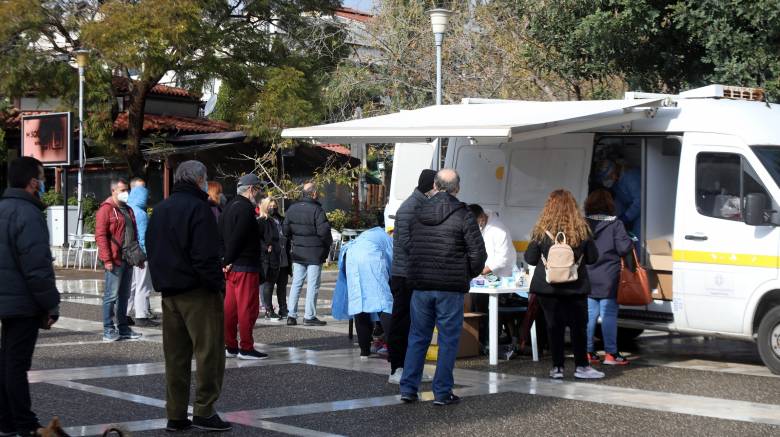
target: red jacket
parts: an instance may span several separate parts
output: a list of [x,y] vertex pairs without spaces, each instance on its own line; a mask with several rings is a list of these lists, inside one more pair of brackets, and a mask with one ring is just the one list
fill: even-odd
[[[126,225],[124,216],[110,196],[100,206],[96,214],[96,222],[95,237],[98,248],[98,255],[100,260],[105,264],[110,262],[115,266],[120,266],[122,263],[121,245],[124,239]],[[132,224],[137,233],[134,214],[131,207],[126,207],[126,210],[132,220]]]

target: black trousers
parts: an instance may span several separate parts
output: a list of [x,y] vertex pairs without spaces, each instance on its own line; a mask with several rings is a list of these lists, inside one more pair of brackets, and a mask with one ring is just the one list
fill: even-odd
[[22,433],[36,430],[40,425],[37,417],[31,409],[31,401],[27,373],[31,366],[32,358],[41,322],[41,317],[5,318],[1,320],[0,343],[0,430],[6,432],[15,431]]
[[[373,336],[374,326],[370,313],[359,313],[354,316],[356,329],[358,337],[358,343],[360,347],[362,356],[366,356],[370,355],[370,349]],[[385,331],[392,326],[391,315],[383,312],[379,314],[381,322]]]
[[576,366],[588,366],[587,353],[587,328],[588,316],[587,295],[568,296],[536,295],[544,313],[547,327],[548,339],[552,356],[553,367],[564,367],[564,342],[566,325],[570,328],[570,334]]
[[410,311],[412,292],[408,285],[405,277],[393,276],[391,279],[391,290],[393,297],[393,309],[390,327],[390,330],[385,329],[389,355],[388,360],[391,365],[391,369],[393,372],[398,368],[402,368],[405,360],[411,321],[410,315]]
[[268,309],[271,306],[274,289],[275,287],[279,306],[278,314],[285,317],[288,313],[287,305],[286,290],[289,279],[289,267],[282,267],[276,271],[268,274],[267,280],[263,285],[263,301]]

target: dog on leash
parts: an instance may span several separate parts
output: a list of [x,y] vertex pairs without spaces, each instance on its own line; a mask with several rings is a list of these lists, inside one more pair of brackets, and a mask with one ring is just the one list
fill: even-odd
[[[59,418],[55,416],[49,424],[44,428],[40,428],[38,431],[38,435],[42,437],[70,437],[70,435],[65,432],[61,425]],[[129,437],[129,434],[128,434],[116,427],[111,426],[105,430],[102,435],[104,437]]]

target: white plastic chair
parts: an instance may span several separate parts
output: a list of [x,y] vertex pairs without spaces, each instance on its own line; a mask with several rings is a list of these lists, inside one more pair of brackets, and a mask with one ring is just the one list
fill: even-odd
[[82,242],[82,248],[80,252],[79,259],[79,268],[83,268],[83,257],[84,253],[89,253],[92,257],[93,270],[96,271],[97,269],[98,248],[97,248],[95,236],[94,234],[84,234]]
[[80,258],[81,251],[83,247],[83,236],[75,234],[68,234],[68,241],[69,245],[66,253],[65,266],[66,269],[69,268],[70,260],[71,253],[73,253],[73,268],[75,268],[77,262]]

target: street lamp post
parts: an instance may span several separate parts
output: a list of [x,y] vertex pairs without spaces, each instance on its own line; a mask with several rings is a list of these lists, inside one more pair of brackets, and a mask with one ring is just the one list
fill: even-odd
[[89,51],[82,49],[75,52],[78,66],[79,80],[79,167],[77,179],[77,209],[78,215],[77,232],[78,236],[83,234],[83,175],[85,162],[84,139],[84,84],[85,80],[84,71],[89,59]]
[[[430,17],[432,29],[435,37],[436,57],[436,105],[441,105],[442,101],[442,48],[443,38],[446,31],[448,20],[452,12],[446,9],[441,8],[437,8],[428,11]],[[436,160],[435,166],[438,170],[441,165],[441,138],[436,138],[435,154]]]

